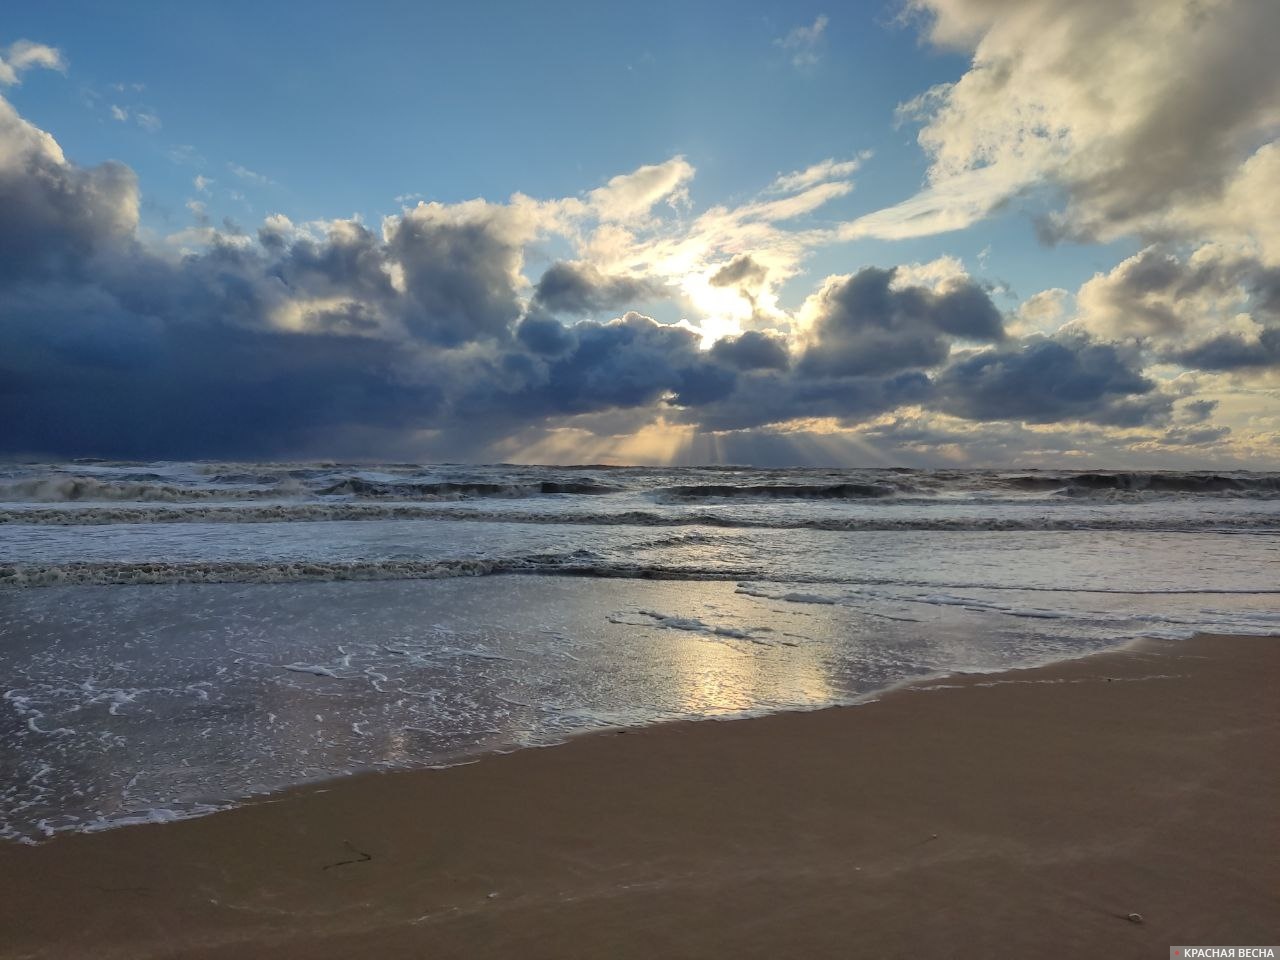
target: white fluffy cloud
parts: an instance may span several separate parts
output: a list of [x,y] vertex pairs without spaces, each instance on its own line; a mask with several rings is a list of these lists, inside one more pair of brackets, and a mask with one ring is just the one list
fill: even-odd
[[904,117],[922,122],[918,140],[930,158],[928,183],[916,197],[863,219],[850,233],[899,238],[966,227],[1022,192],[1047,185],[1064,191],[1065,204],[1043,224],[1047,235],[1106,240],[1125,235],[1213,237],[1251,243],[1259,239],[1268,255],[1277,257],[1276,217],[1280,200],[1280,165],[1273,142],[1280,128],[1280,59],[1262,38],[1280,36],[1280,3],[1244,0],[909,0],[932,43],[972,50],[972,66],[958,81],[931,89],[902,107]]

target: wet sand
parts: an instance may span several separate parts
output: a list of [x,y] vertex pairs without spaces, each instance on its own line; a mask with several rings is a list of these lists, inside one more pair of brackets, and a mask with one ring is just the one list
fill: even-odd
[[1171,944],[1280,943],[1280,638],[1202,637],[1178,643],[1148,641],[1121,651],[1033,670],[922,682],[863,706],[738,721],[675,724],[641,731],[584,736],[562,747],[523,751],[446,770],[368,775],[290,793],[205,819],[58,838],[37,847],[0,846],[0,957],[432,957],[616,958],[653,957],[1060,956],[1157,957]]

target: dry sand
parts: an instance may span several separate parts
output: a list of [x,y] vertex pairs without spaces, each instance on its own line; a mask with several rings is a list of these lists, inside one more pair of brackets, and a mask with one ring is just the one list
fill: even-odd
[[899,690],[870,705],[723,723],[692,723],[583,737],[561,747],[497,756],[450,770],[361,776],[195,821],[60,838],[39,847],[0,847],[0,957],[512,958],[1003,956],[1164,957],[1169,944],[1280,943],[1280,639],[1204,637],[1184,643],[1146,642],[1121,652],[1011,674],[932,681]]

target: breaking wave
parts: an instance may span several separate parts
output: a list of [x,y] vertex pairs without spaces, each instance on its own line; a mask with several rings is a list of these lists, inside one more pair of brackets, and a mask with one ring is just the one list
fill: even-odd
[[186,486],[155,481],[164,479],[155,475],[146,475],[125,480],[106,480],[82,476],[56,476],[33,478],[0,484],[0,502],[62,502],[95,501],[169,502],[176,503],[222,499],[246,499],[286,495],[301,488],[282,483],[271,489],[246,489]]
[[302,477],[257,473],[222,473],[212,476],[202,485],[172,483],[169,478],[155,474],[132,475],[126,478],[105,479],[89,476],[57,475],[23,479],[0,484],[0,502],[68,503],[73,502],[154,502],[171,503],[323,497],[399,500],[454,500],[480,498],[523,498],[547,495],[597,495],[619,492],[621,488],[582,481],[547,480],[527,482],[440,481],[436,482],[384,481],[353,477],[331,480],[318,487],[308,486]]
[[1055,493],[1067,496],[1089,496],[1114,493],[1260,496],[1265,497],[1280,496],[1280,477],[1273,474],[1178,472],[1139,472],[1087,472],[1066,474],[1040,473],[1005,477],[999,482],[1009,487],[1022,490]]
[[468,559],[464,560],[429,561],[395,560],[338,562],[275,562],[271,563],[227,562],[170,563],[162,562],[109,563],[77,562],[61,564],[20,564],[0,566],[0,585],[35,587],[80,584],[260,583],[280,583],[310,581],[425,579],[486,575],[497,571],[499,561]]
[[1073,498],[1126,501],[1206,499],[1280,499],[1280,473],[1165,471],[922,471],[902,469],[777,471],[717,468],[647,468],[425,467],[393,464],[362,469],[332,465],[164,464],[125,466],[77,464],[59,467],[23,466],[0,470],[0,502],[38,504],[148,503],[196,505],[223,502],[281,501],[301,506],[368,501],[413,503],[442,501],[594,498],[614,495],[631,505],[717,502],[768,504],[807,502],[896,505],[910,502],[991,504],[1068,501]]
[[675,565],[663,566],[604,561],[584,550],[566,554],[536,554],[507,558],[470,558],[439,560],[278,561],[256,562],[80,562],[0,565],[0,586],[29,587],[80,585],[141,585],[223,583],[277,583],[387,580],[422,580],[524,573],[620,579],[689,580],[732,580],[763,577],[763,571],[752,568],[717,569]]
[[811,516],[791,514],[745,516],[740,514],[685,511],[621,510],[607,512],[492,510],[460,508],[409,503],[305,502],[261,504],[196,504],[168,506],[54,507],[0,510],[0,526],[11,524],[48,525],[91,525],[157,523],[254,523],[407,520],[441,520],[528,524],[667,527],[698,526],[733,529],[799,529],[841,531],[1142,531],[1165,532],[1194,531],[1270,531],[1280,529],[1280,515],[1271,512],[1236,515],[1146,515],[1131,513],[1112,515],[1067,516],[1047,514],[956,516],[905,515]]
[[1053,586],[972,581],[938,581],[860,576],[850,578],[847,574],[737,566],[710,566],[633,562],[621,557],[610,559],[582,549],[565,553],[538,553],[502,558],[478,557],[426,560],[401,559],[385,560],[323,561],[66,562],[0,565],[0,588],[84,585],[263,584],[311,582],[429,580],[506,575],[534,575],[635,580],[739,582],[739,593],[814,604],[843,602],[820,594],[754,594],[752,584],[802,584],[854,587],[858,591],[882,585],[898,588],[1010,590],[1049,594],[1186,595],[1280,595],[1280,588],[1134,588],[1095,586]]

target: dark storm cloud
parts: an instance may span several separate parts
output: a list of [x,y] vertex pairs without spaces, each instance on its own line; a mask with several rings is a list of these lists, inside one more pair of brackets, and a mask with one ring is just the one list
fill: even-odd
[[1160,437],[1158,442],[1163,445],[1176,447],[1203,446],[1215,444],[1227,438],[1231,433],[1231,427],[1223,426],[1219,427],[1174,427],[1164,432]]
[[1249,282],[1249,287],[1253,297],[1256,308],[1265,314],[1280,318],[1280,267],[1259,267],[1252,275]]
[[1219,335],[1185,348],[1172,351],[1165,356],[1169,359],[1192,368],[1211,371],[1231,371],[1275,367],[1280,367],[1280,328],[1269,328],[1261,330],[1255,339],[1232,333]]
[[766,278],[767,270],[749,255],[744,254],[736,257],[710,277],[709,282],[714,287],[745,286],[749,287],[758,285]]
[[967,281],[951,281],[938,292],[922,286],[894,285],[898,270],[867,267],[850,277],[831,278],[811,301],[813,319],[809,340],[794,364],[782,340],[755,331],[718,342],[709,353],[713,359],[744,372],[733,392],[696,411],[697,422],[709,429],[743,429],[803,418],[833,418],[852,423],[903,405],[932,402],[936,391],[927,371],[946,361],[956,340],[991,342],[1005,339],[1001,316],[983,289]]
[[[138,195],[132,172],[112,165],[87,170],[66,162],[52,141],[0,102],[0,452],[148,458],[372,454],[411,449],[424,432],[448,438],[454,449],[478,450],[525,430],[552,427],[568,418],[664,412],[668,419],[710,430],[741,430],[809,418],[857,422],[905,406],[926,407],[973,419],[1126,423],[1159,421],[1169,407],[1119,348],[1081,338],[1009,342],[988,294],[968,280],[951,279],[935,289],[900,283],[895,269],[870,268],[828,281],[805,309],[811,325],[800,348],[777,334],[753,331],[722,339],[705,351],[697,331],[630,312],[615,320],[560,320],[658,292],[648,281],[607,276],[584,264],[558,263],[542,276],[528,304],[520,297],[524,248],[537,233],[533,215],[513,204],[422,205],[386,222],[381,236],[355,221],[335,221],[318,234],[272,216],[252,237],[197,221],[198,253],[168,256],[145,247],[136,238]],[[760,265],[740,256],[715,275],[725,285],[757,282]],[[955,343],[995,345],[952,360]]]
[[359,223],[342,221],[331,227],[323,241],[317,241],[309,237],[298,237],[290,243],[288,235],[264,226],[258,233],[260,242],[267,251],[279,255],[265,270],[267,276],[277,278],[288,288],[303,291],[312,296],[333,296],[356,297],[370,304],[388,304],[398,298],[389,274],[390,264],[387,250],[375,235]]
[[928,368],[946,360],[953,338],[992,343],[1004,337],[1001,315],[981,288],[968,281],[952,281],[939,293],[920,286],[893,287],[897,270],[868,267],[849,278],[830,281],[817,295],[817,313],[813,329],[813,341],[798,361],[802,374],[819,377],[887,374],[912,368]]
[[1182,405],[1181,412],[1184,419],[1189,423],[1197,424],[1207,421],[1219,404],[1219,400],[1202,399],[1188,402]]
[[[736,372],[719,364],[699,349],[699,336],[683,327],[660,324],[633,312],[610,322],[583,321],[564,328],[558,356],[547,362],[540,382],[508,399],[512,408],[526,414],[577,414],[619,407],[641,406],[666,398],[678,406],[697,407],[728,396],[736,384]],[[519,337],[528,343],[529,320],[521,325]],[[538,322],[539,338],[550,332],[543,320]]]
[[388,231],[386,254],[402,268],[406,285],[405,322],[419,338],[449,347],[483,338],[501,339],[521,312],[517,291],[524,237],[508,208],[487,207],[467,217],[438,206],[421,204],[405,213]]
[[932,382],[923,372],[909,371],[887,377],[806,378],[794,371],[787,373],[760,371],[740,377],[734,393],[697,411],[692,419],[708,430],[736,430],[770,425],[803,418],[833,418],[847,422],[856,422],[906,404],[922,403],[932,396]]
[[[25,324],[4,318],[6,350],[2,360],[0,430],[6,450],[93,454],[143,458],[159,456],[204,457],[268,456],[285,449],[321,449],[327,429],[344,423],[407,429],[435,412],[441,398],[430,384],[412,382],[391,343],[368,338],[326,334],[296,336],[216,323],[169,324],[151,322],[87,294],[82,322],[69,320],[65,301],[47,315],[29,302]],[[49,336],[49,323],[58,325],[56,335]]]
[[136,223],[137,187],[133,172],[119,163],[107,163],[87,169],[64,163],[56,146],[41,132],[20,118],[7,101],[0,97],[0,282],[84,273],[89,260],[131,240]]
[[633,306],[639,302],[660,295],[662,286],[652,282],[630,277],[607,276],[588,263],[560,261],[548,268],[537,283],[533,299],[536,306],[552,313],[574,316],[584,316]]
[[[801,415],[881,409],[906,395],[902,385],[871,378],[808,382],[788,371],[788,350],[779,338],[753,331],[702,351],[698,333],[631,313],[615,321],[562,324],[551,310],[569,313],[652,292],[649,284],[608,276],[580,264],[557,264],[541,279],[528,311],[517,296],[522,253],[531,231],[513,209],[482,204],[417,207],[387,225],[384,241],[357,222],[336,222],[321,239],[296,230],[281,217],[267,220],[255,241],[209,231],[204,251],[173,260],[147,252],[134,242],[131,229],[95,233],[103,224],[135,222],[137,198],[131,178],[106,178],[93,199],[69,206],[94,224],[48,212],[83,172],[51,156],[47,175],[23,183],[30,162],[4,171],[35,214],[2,225],[23,233],[5,241],[37,257],[44,247],[84,251],[79,258],[46,257],[50,272],[24,271],[22,288],[4,299],[5,445],[8,450],[146,456],[258,456],[321,445],[325,437],[365,430],[467,429],[483,436],[523,423],[658,405],[695,421],[700,411],[725,424],[765,422]],[[917,374],[906,393],[917,394],[928,382]],[[110,220],[97,212],[103,204],[122,213]],[[739,381],[752,371],[758,379],[745,391]],[[776,389],[758,375],[776,374]],[[757,388],[773,392],[764,404]]]
[[780,336],[756,331],[748,331],[738,336],[719,339],[711,348],[712,357],[724,364],[739,370],[785,370],[791,362],[785,339]]
[[530,314],[521,320],[516,329],[517,340],[530,352],[542,356],[556,356],[564,354],[574,345],[575,339],[565,324],[552,317],[540,314]]
[[[321,446],[336,427],[385,428],[405,433],[439,419],[443,395],[419,357],[433,335],[448,341],[505,335],[495,316],[518,312],[515,294],[501,272],[510,264],[511,244],[490,238],[490,224],[420,223],[397,239],[410,292],[400,295],[389,280],[387,247],[357,224],[337,224],[323,242],[293,237],[278,220],[265,230],[265,244],[213,232],[204,252],[174,259],[145,250],[135,239],[138,193],[132,172],[113,164],[87,170],[66,162],[51,139],[23,121],[0,99],[0,398],[0,451],[123,456],[260,456]],[[423,271],[446,271],[446,263],[457,267],[432,295],[440,313],[408,341],[386,338],[383,324],[414,323],[424,311]],[[423,267],[424,247],[444,262]]]
[[1082,336],[1065,336],[1057,339],[1035,336],[1024,341],[964,356],[944,367],[935,378],[936,394],[932,404],[936,409],[971,420],[1019,420],[1036,423],[1076,420],[1116,426],[1131,426],[1155,422],[1168,417],[1172,400],[1155,392],[1155,384],[1138,372],[1135,355],[1109,343],[1094,341]]

